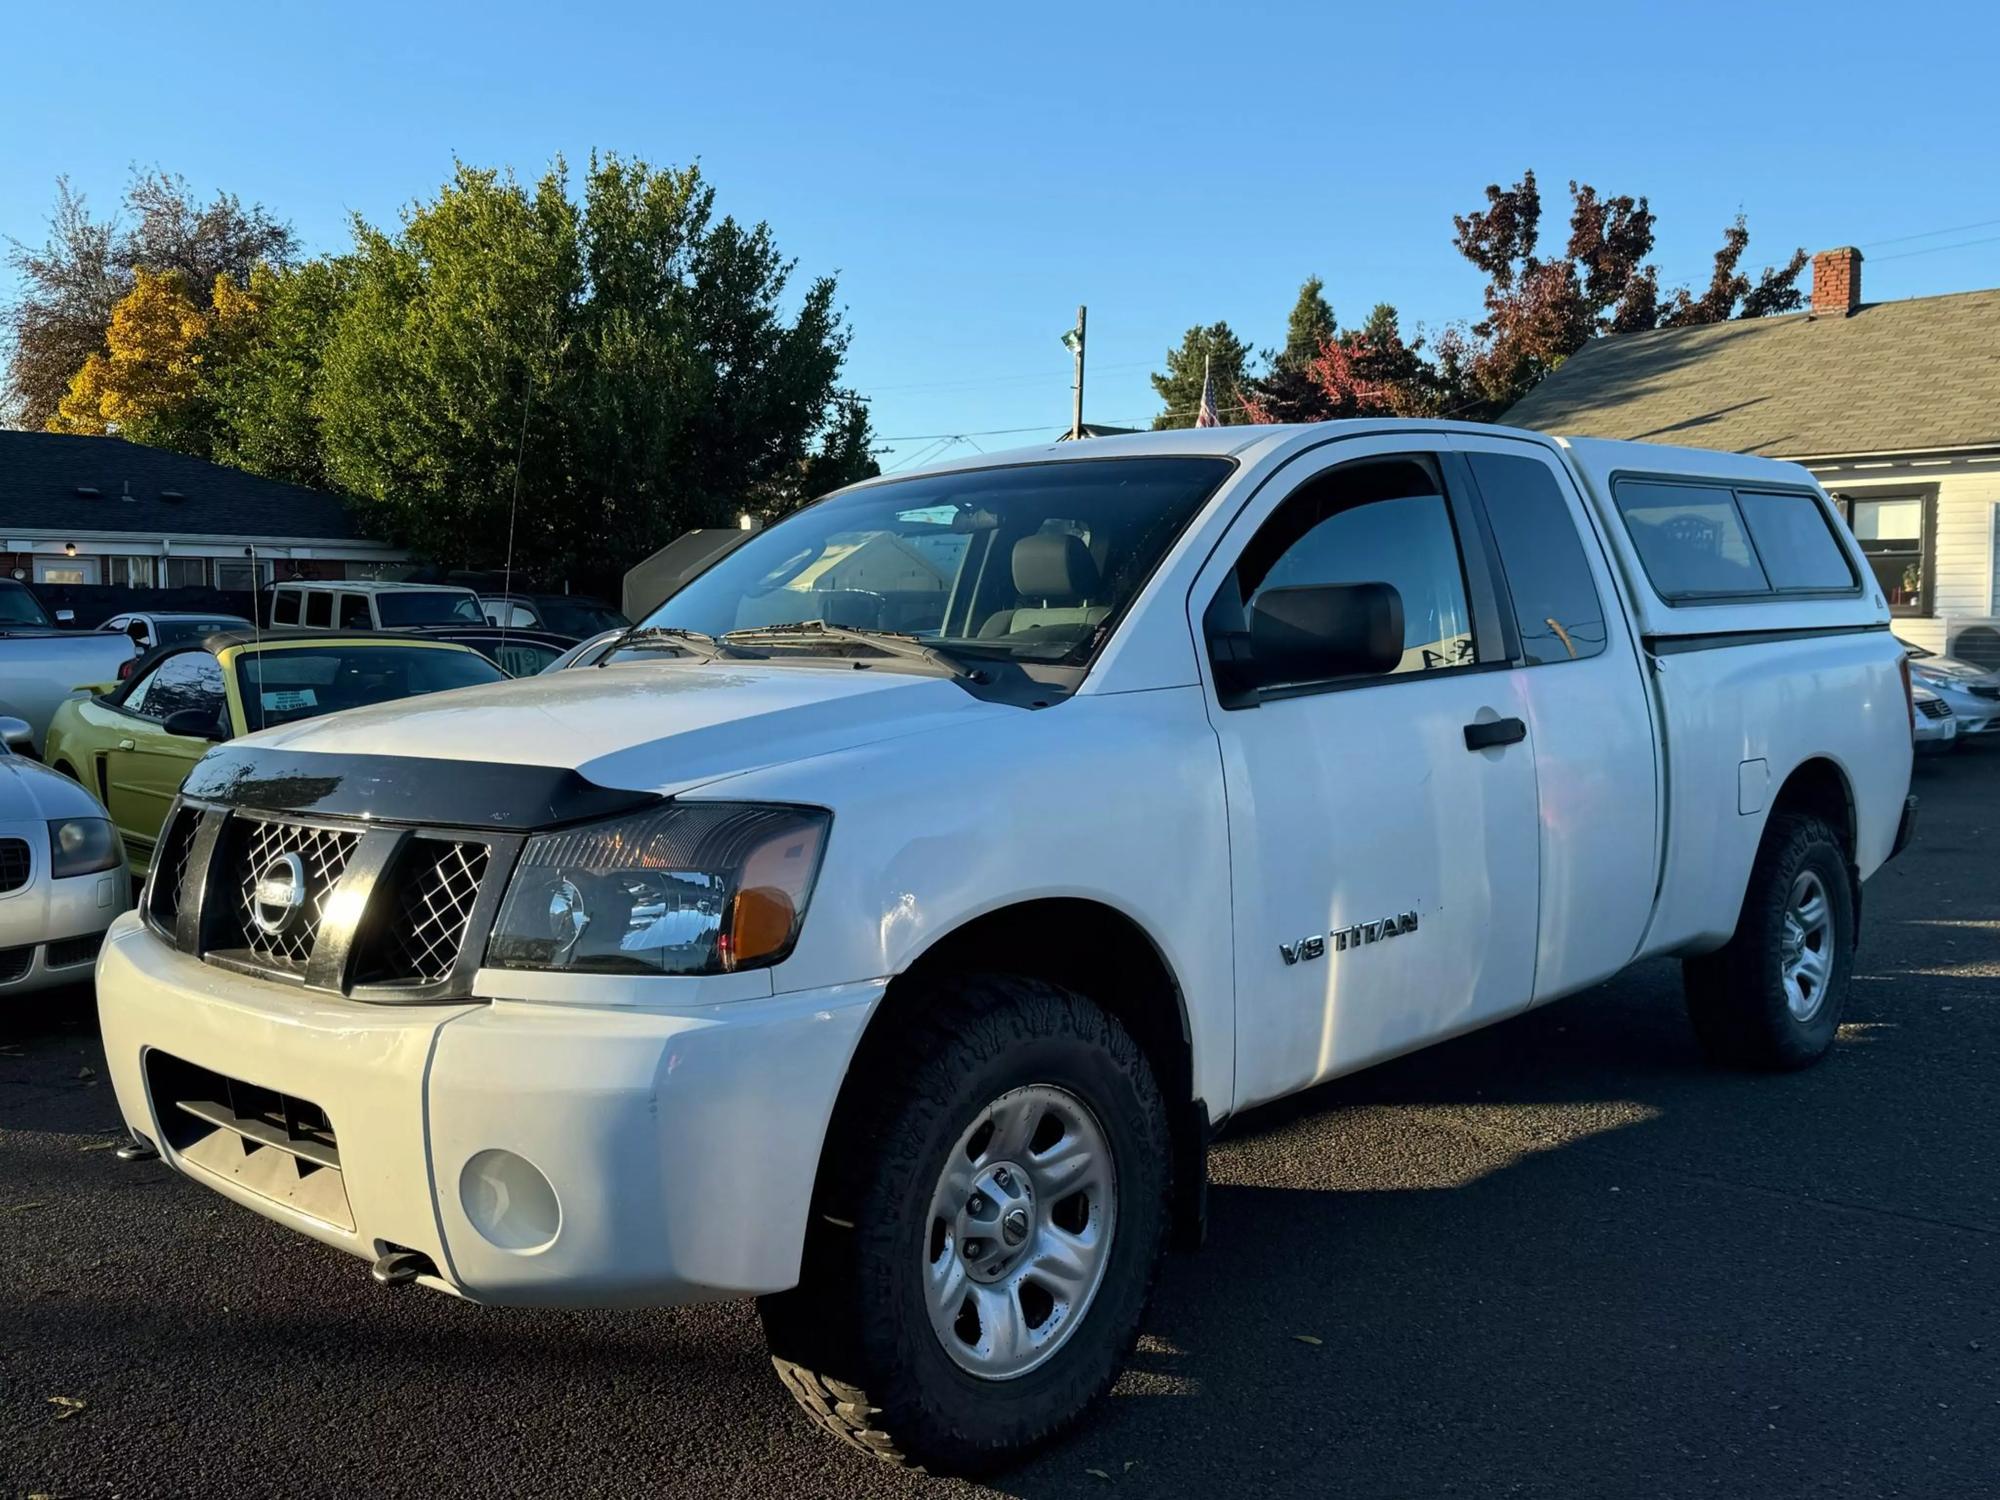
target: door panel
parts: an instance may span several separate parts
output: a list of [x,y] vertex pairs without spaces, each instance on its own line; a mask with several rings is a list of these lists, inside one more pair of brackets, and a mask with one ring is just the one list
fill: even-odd
[[1632,961],[1650,917],[1657,879],[1658,785],[1656,742],[1641,660],[1594,526],[1569,478],[1539,444],[1460,435],[1452,441],[1465,454],[1503,562],[1503,596],[1511,599],[1529,663],[1518,675],[1538,771],[1540,912],[1535,998],[1538,1004],[1606,979]]
[[[1256,585],[1390,581],[1404,602],[1405,658],[1389,676],[1284,689],[1246,707],[1225,708],[1204,650],[1211,719],[1221,744],[1230,826],[1237,976],[1237,1107],[1270,1098],[1507,1015],[1526,1006],[1534,987],[1538,853],[1534,731],[1499,629],[1487,558],[1464,495],[1424,499],[1391,466],[1417,461],[1443,481],[1450,465],[1411,451],[1409,437],[1338,442],[1245,508],[1196,584],[1189,605],[1197,640],[1205,640],[1233,605],[1254,608]],[[1521,719],[1521,738],[1469,750],[1466,726]]]

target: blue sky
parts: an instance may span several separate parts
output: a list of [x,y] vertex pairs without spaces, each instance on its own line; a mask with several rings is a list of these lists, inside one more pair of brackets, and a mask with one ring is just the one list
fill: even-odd
[[1829,4],[1790,8],[1684,5],[1620,17],[1601,4],[1340,7],[1322,4],[1011,7],[556,5],[244,7],[233,18],[151,5],[37,6],[13,16],[0,122],[0,233],[36,241],[59,173],[108,209],[135,163],[181,171],[203,192],[224,186],[289,216],[312,251],[344,247],[351,212],[382,224],[448,176],[452,156],[535,174],[560,152],[579,164],[594,145],[673,164],[699,157],[729,213],[769,222],[804,274],[837,271],[855,334],[849,377],[871,402],[891,467],[949,433],[991,450],[1067,425],[1069,363],[1057,339],[1081,301],[1090,306],[1089,418],[1138,425],[1159,408],[1145,377],[1189,325],[1224,318],[1255,344],[1275,343],[1300,280],[1317,272],[1344,320],[1385,299],[1430,326],[1477,315],[1480,279],[1450,248],[1451,216],[1532,166],[1559,222],[1568,178],[1649,196],[1660,221],[1657,260],[1668,282],[1702,280],[1722,227],[1739,208],[1750,217],[1752,270],[1798,246],[1863,245],[1870,301],[2000,285],[2000,148],[1993,117],[2000,16],[1990,5]]

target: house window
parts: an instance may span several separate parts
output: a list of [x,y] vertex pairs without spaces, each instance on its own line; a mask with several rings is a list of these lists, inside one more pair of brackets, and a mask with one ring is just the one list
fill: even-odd
[[259,559],[253,575],[252,564],[247,560],[228,560],[216,559],[215,564],[215,586],[219,591],[240,592],[253,592],[272,581],[273,563]]
[[145,556],[112,556],[105,559],[105,583],[114,586],[137,588],[150,588],[154,586],[156,559]]
[[164,560],[164,585],[169,588],[201,588],[207,585],[207,559],[199,557],[171,557]]
[[1851,527],[1895,616],[1927,616],[1933,612],[1933,543],[1935,527],[1935,493],[1862,498],[1847,496],[1841,501]]

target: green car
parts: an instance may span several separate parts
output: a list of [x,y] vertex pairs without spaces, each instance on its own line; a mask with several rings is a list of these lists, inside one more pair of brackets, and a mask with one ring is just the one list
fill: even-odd
[[329,713],[448,689],[507,680],[489,659],[461,645],[398,636],[301,631],[232,630],[165,646],[136,662],[128,678],[93,697],[68,699],[56,709],[45,743],[44,761],[97,792],[122,836],[132,873],[145,874],[170,806],[189,770],[214,744],[247,733]]

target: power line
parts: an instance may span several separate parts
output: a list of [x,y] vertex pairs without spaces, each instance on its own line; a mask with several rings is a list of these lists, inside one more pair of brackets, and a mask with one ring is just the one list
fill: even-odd
[[2000,234],[1956,243],[1898,252],[1892,255],[1873,257],[1877,261],[1886,261],[1968,248],[2000,242]]
[[1856,247],[1864,249],[1965,232],[1970,230],[2000,225],[2000,218],[1973,223],[1863,243]]

